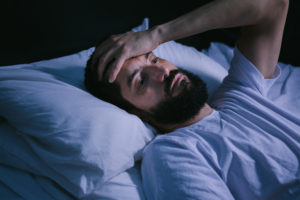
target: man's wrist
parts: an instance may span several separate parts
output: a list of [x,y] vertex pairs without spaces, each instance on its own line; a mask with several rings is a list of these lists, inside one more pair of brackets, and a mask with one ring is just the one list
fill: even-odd
[[163,43],[168,41],[165,36],[164,33],[163,29],[163,25],[157,25],[155,26],[150,29],[149,30],[151,37],[152,40],[157,46]]

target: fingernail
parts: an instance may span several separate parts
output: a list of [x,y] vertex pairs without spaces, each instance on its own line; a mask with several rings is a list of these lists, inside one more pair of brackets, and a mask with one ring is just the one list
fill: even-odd
[[112,83],[114,80],[111,76],[108,81],[110,82],[108,83]]

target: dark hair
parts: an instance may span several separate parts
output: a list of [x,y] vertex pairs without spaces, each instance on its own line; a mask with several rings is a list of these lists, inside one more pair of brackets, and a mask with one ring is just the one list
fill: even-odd
[[85,70],[85,81],[84,81],[86,89],[92,94],[96,97],[103,100],[113,104],[131,113],[132,111],[136,109],[136,107],[122,97],[120,86],[116,81],[113,83],[109,83],[105,81],[99,81],[98,79],[96,67],[92,66],[93,64],[92,59],[93,55],[92,55],[87,62],[87,64]]

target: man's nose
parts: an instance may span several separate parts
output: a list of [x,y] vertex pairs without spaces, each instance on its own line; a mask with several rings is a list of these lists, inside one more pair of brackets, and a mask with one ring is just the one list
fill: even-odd
[[169,69],[165,67],[161,66],[152,66],[154,67],[149,67],[149,72],[150,78],[151,78],[156,81],[161,82],[163,82],[169,75]]

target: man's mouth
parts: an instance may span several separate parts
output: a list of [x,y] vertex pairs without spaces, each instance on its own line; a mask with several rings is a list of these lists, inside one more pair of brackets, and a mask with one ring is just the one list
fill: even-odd
[[173,96],[175,96],[179,94],[182,89],[181,84],[182,82],[186,82],[185,80],[185,76],[183,74],[179,73],[177,73],[173,79],[171,84],[170,87],[170,94]]

